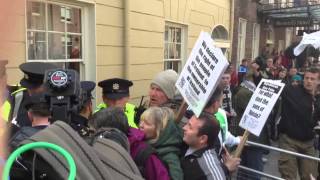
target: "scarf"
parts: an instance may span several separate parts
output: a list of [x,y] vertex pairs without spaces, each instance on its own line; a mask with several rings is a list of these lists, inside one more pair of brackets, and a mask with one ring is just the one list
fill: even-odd
[[254,90],[255,92],[256,86],[253,82],[246,80],[244,80],[240,85],[240,86],[245,88],[252,92],[253,94]]

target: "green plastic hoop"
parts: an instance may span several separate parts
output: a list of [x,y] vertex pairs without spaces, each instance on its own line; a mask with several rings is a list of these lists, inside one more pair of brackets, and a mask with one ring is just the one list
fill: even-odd
[[35,142],[27,144],[26,144],[20,147],[13,152],[9,157],[6,162],[3,173],[2,179],[4,180],[8,180],[9,178],[9,174],[12,166],[17,157],[21,154],[31,149],[38,148],[48,148],[56,151],[66,158],[68,164],[70,169],[70,174],[69,172],[68,180],[74,180],[76,176],[76,165],[74,160],[71,154],[67,151],[61,147],[55,144],[46,142]]

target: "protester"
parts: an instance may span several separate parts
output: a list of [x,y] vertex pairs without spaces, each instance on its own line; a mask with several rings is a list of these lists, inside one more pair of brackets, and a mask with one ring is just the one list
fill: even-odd
[[248,63],[249,65],[248,60],[249,59],[242,59],[241,63],[239,67],[238,74],[238,83],[240,84],[243,80],[244,75],[247,73]]
[[176,94],[176,89],[175,84],[177,80],[178,76],[178,75],[175,71],[171,70],[166,70],[157,74],[151,83],[149,93],[150,98],[149,103],[149,107],[153,107],[154,106],[159,107],[164,106],[168,107],[172,107],[174,102],[174,98]]
[[150,107],[141,115],[141,119],[139,127],[145,134],[148,142],[156,151],[161,160],[162,160],[168,169],[170,177],[175,180],[179,179],[183,179],[183,173],[180,164],[180,158],[179,160],[180,152],[180,147],[182,144],[182,133],[180,128],[176,124],[173,119],[173,114],[172,110],[166,107]]
[[149,101],[146,103],[141,104],[136,110],[135,122],[138,124],[140,121],[140,117],[143,112],[149,107],[168,107],[174,111],[176,113],[180,105],[181,99],[176,97],[178,97],[177,90],[175,86],[175,84],[178,78],[178,74],[173,70],[169,69],[161,72],[156,75],[152,81],[150,85],[149,92]]
[[239,158],[235,161],[230,159],[230,155],[228,154],[224,155],[224,166],[222,166],[214,148],[215,141],[218,141],[218,136],[220,129],[219,125],[216,119],[210,114],[206,113],[202,113],[199,117],[193,116],[191,118],[183,128],[184,132],[183,141],[189,146],[181,162],[185,180],[196,180],[211,179],[224,180],[228,176],[224,173],[229,171],[223,169],[223,167],[227,167],[231,172],[235,170],[239,164]]
[[[316,125],[316,123],[313,118],[314,106],[314,97],[320,74],[318,69],[314,68],[306,69],[304,76],[303,85],[293,86],[289,85],[285,87],[282,93],[282,107],[281,120],[279,126],[280,136],[279,143],[279,147],[283,149],[289,150],[294,152],[301,153],[311,156],[315,156],[314,140],[315,136],[313,129]],[[317,164],[315,161],[311,161],[307,159],[298,159],[293,156],[284,153],[280,153],[279,166],[279,171],[284,179],[296,179],[298,171],[301,180],[309,179],[311,174],[316,177],[317,175]]]
[[292,76],[291,85],[294,86],[298,86],[302,84],[302,77],[300,75],[296,74],[297,75]]
[[[109,107],[98,112],[94,114],[92,119],[94,126],[97,130],[98,133],[107,129],[105,128],[115,128],[120,130],[124,134],[128,137],[129,143],[130,154],[133,159],[137,165],[143,177],[147,180],[170,180],[168,172],[166,168],[158,157],[155,151],[149,148],[151,146],[146,143],[146,137],[144,133],[138,129],[129,127],[126,115],[124,113],[121,108],[113,107]],[[120,138],[113,138],[114,141],[119,142],[119,139],[123,139],[119,134]],[[126,146],[124,142],[120,143],[122,146]]]
[[229,72],[231,77],[230,82],[230,86],[232,90],[238,86],[238,77],[236,69],[234,64],[232,62],[229,66],[228,71]]
[[274,79],[276,76],[276,68],[273,63],[273,59],[272,58],[268,58],[266,62],[266,66],[265,70],[266,76],[263,78],[270,79]]
[[287,80],[287,69],[285,68],[281,68],[280,70],[279,68],[278,78],[277,79],[286,84],[288,83]]
[[230,72],[226,71],[225,71],[222,76],[221,81],[223,88],[223,92],[222,109],[223,109],[227,112],[226,113],[229,123],[231,122],[236,115],[234,108],[233,108],[234,106],[232,102],[233,97],[232,96],[231,84],[230,83],[231,77]]
[[[259,65],[254,62],[245,77],[243,82],[240,85],[239,89],[235,95],[234,104],[235,102],[235,108],[237,115],[236,121],[238,125],[254,91],[258,82],[254,83],[255,75],[254,75],[259,66]],[[264,151],[262,148],[251,146],[245,146],[242,153],[241,158],[241,165],[254,169],[254,170],[263,171],[263,163],[262,158]],[[257,142],[263,144],[268,144],[269,140],[265,125],[259,137],[253,136],[255,135],[250,135],[248,139],[251,141]],[[260,179],[260,175],[256,174],[257,173],[246,172],[242,174],[243,172],[239,171],[238,175],[238,179],[245,178],[256,179]],[[234,135],[242,136],[244,132],[244,129],[239,127]]]
[[273,65],[274,67],[274,78],[276,79],[280,78],[279,77],[280,70],[281,71],[286,68],[282,65],[282,56],[276,56],[274,59]]

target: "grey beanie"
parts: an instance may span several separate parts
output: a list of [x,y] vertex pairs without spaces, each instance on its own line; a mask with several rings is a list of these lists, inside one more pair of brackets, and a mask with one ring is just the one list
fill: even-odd
[[170,69],[171,70],[166,70],[159,73],[158,73],[152,81],[151,84],[154,84],[160,87],[163,92],[165,93],[168,98],[169,99],[173,99],[175,95],[176,89],[175,84],[178,78],[178,74],[175,71]]

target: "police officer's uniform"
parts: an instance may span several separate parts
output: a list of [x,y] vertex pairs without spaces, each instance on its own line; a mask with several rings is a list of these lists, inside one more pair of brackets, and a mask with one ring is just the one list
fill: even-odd
[[[120,99],[124,97],[128,97],[129,95],[129,88],[134,84],[130,81],[125,79],[115,78],[111,78],[113,79],[109,79],[102,81],[98,82],[98,86],[102,88],[103,92],[103,94],[107,99],[111,99],[115,100]],[[135,116],[135,105],[128,103],[127,102],[124,108],[124,111],[127,117],[129,126],[134,127],[132,128],[137,128],[137,126],[134,120]],[[100,110],[108,107],[108,105],[104,103],[102,103],[97,106],[97,110],[94,112],[100,111]]]
[[[88,119],[86,117],[82,116],[79,114],[72,114],[71,118],[71,122],[70,124],[73,129],[78,132],[80,136],[85,137],[89,137],[92,132],[89,127],[88,123]],[[81,81],[80,84],[81,85],[82,103],[85,104],[93,98],[92,93],[91,93],[95,87],[96,85],[94,82],[90,81]]]
[[54,65],[49,63],[37,62],[30,62],[28,63],[24,63],[19,66],[20,70],[24,73],[24,77],[23,78],[20,82],[22,88],[19,89],[11,94],[13,100],[13,104],[11,108],[12,114],[12,123],[20,127],[27,126],[31,126],[31,123],[27,115],[27,112],[25,108],[26,99],[30,96],[28,92],[27,93],[27,89],[32,89],[40,87],[43,83],[44,75],[45,75],[45,71],[49,69],[54,69],[57,67]]

